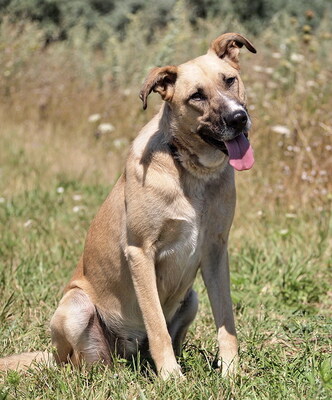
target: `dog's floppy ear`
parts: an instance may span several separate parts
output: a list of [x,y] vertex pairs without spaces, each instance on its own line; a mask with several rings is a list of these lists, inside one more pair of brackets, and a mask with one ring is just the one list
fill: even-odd
[[213,41],[210,46],[209,52],[214,51],[220,59],[224,59],[232,64],[235,68],[239,69],[239,52],[243,45],[252,53],[256,53],[256,50],[250,41],[243,36],[237,33],[227,33],[220,36]]
[[163,100],[167,101],[171,99],[173,95],[174,91],[174,86],[177,76],[177,66],[166,66],[164,67],[157,67],[151,70],[146,79],[140,92],[139,96],[143,103],[143,109],[145,110],[147,107],[147,98],[151,91],[158,92],[161,96]]

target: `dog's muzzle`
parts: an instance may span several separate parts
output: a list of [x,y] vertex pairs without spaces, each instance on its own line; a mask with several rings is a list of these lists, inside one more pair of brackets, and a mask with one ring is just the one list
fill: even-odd
[[201,124],[197,131],[198,135],[207,143],[217,148],[223,152],[228,155],[228,151],[224,142],[232,140],[241,134],[244,134],[248,139],[248,132],[251,124],[249,116],[245,109],[240,107],[235,110],[229,112],[223,116],[218,118],[218,122],[205,121],[201,121]]
[[219,123],[215,124],[208,122],[202,122],[197,132],[200,137],[207,143],[218,149],[229,156],[229,162],[235,169],[240,170],[250,169],[254,162],[253,151],[247,138],[249,129],[251,124],[248,114],[244,108],[238,108],[233,110],[222,117]]
[[234,112],[230,113],[225,117],[225,121],[226,125],[235,131],[240,132],[242,132],[245,128],[247,124],[248,120],[248,115],[246,111],[241,109],[239,109]]

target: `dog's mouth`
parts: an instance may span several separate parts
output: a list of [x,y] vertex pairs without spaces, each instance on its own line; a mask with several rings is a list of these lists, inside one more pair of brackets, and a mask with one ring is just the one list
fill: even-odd
[[228,156],[228,151],[224,141],[219,140],[206,133],[202,130],[198,132],[199,136],[207,143],[215,147],[224,153]]
[[253,150],[248,139],[248,132],[243,132],[239,134],[234,138],[230,140],[225,141],[219,140],[204,132],[204,130],[199,131],[199,136],[207,143],[215,147],[221,151],[229,157],[229,164],[239,171],[246,170],[250,169],[253,166],[254,162]]

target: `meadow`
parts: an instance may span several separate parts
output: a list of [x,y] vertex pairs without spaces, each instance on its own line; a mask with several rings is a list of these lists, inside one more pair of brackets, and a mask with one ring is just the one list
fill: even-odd
[[178,3],[172,21],[159,29],[147,45],[148,29],[140,13],[131,16],[125,39],[110,34],[102,50],[97,47],[92,33],[88,38],[79,25],[73,28],[67,40],[45,46],[40,28],[33,23],[2,20],[0,31],[0,356],[26,351],[51,350],[48,324],[81,252],[89,223],[122,171],[129,145],[140,129],[158,110],[161,101],[157,95],[152,96],[147,110],[143,111],[138,95],[141,84],[149,69],[156,65],[177,64],[206,52],[210,41],[223,32],[233,31],[245,34],[258,50],[257,56],[242,50],[241,59],[242,78],[245,82],[253,125],[250,137],[256,160],[253,170],[236,174],[238,198],[236,215],[230,238],[230,256],[232,291],[240,349],[240,370],[231,380],[222,378],[216,366],[217,347],[215,330],[205,288],[199,275],[195,285],[200,301],[199,313],[188,334],[180,362],[186,377],[185,381],[171,380],[164,382],[157,378],[149,365],[117,359],[112,369],[99,365],[78,370],[40,365],[25,372],[10,371],[0,374],[0,399],[259,399],[330,399],[332,391],[332,244],[331,240],[332,80],[332,34],[329,14],[317,22],[315,14],[307,13],[301,21],[280,12],[264,30],[255,36],[233,18],[199,20],[193,28],[182,2]]

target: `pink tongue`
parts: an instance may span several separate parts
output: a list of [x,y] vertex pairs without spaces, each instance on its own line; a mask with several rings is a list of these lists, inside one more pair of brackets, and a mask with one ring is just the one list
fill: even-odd
[[237,171],[248,170],[253,166],[254,162],[253,150],[249,142],[243,133],[233,139],[225,143],[229,156],[229,161],[230,165],[234,167]]

